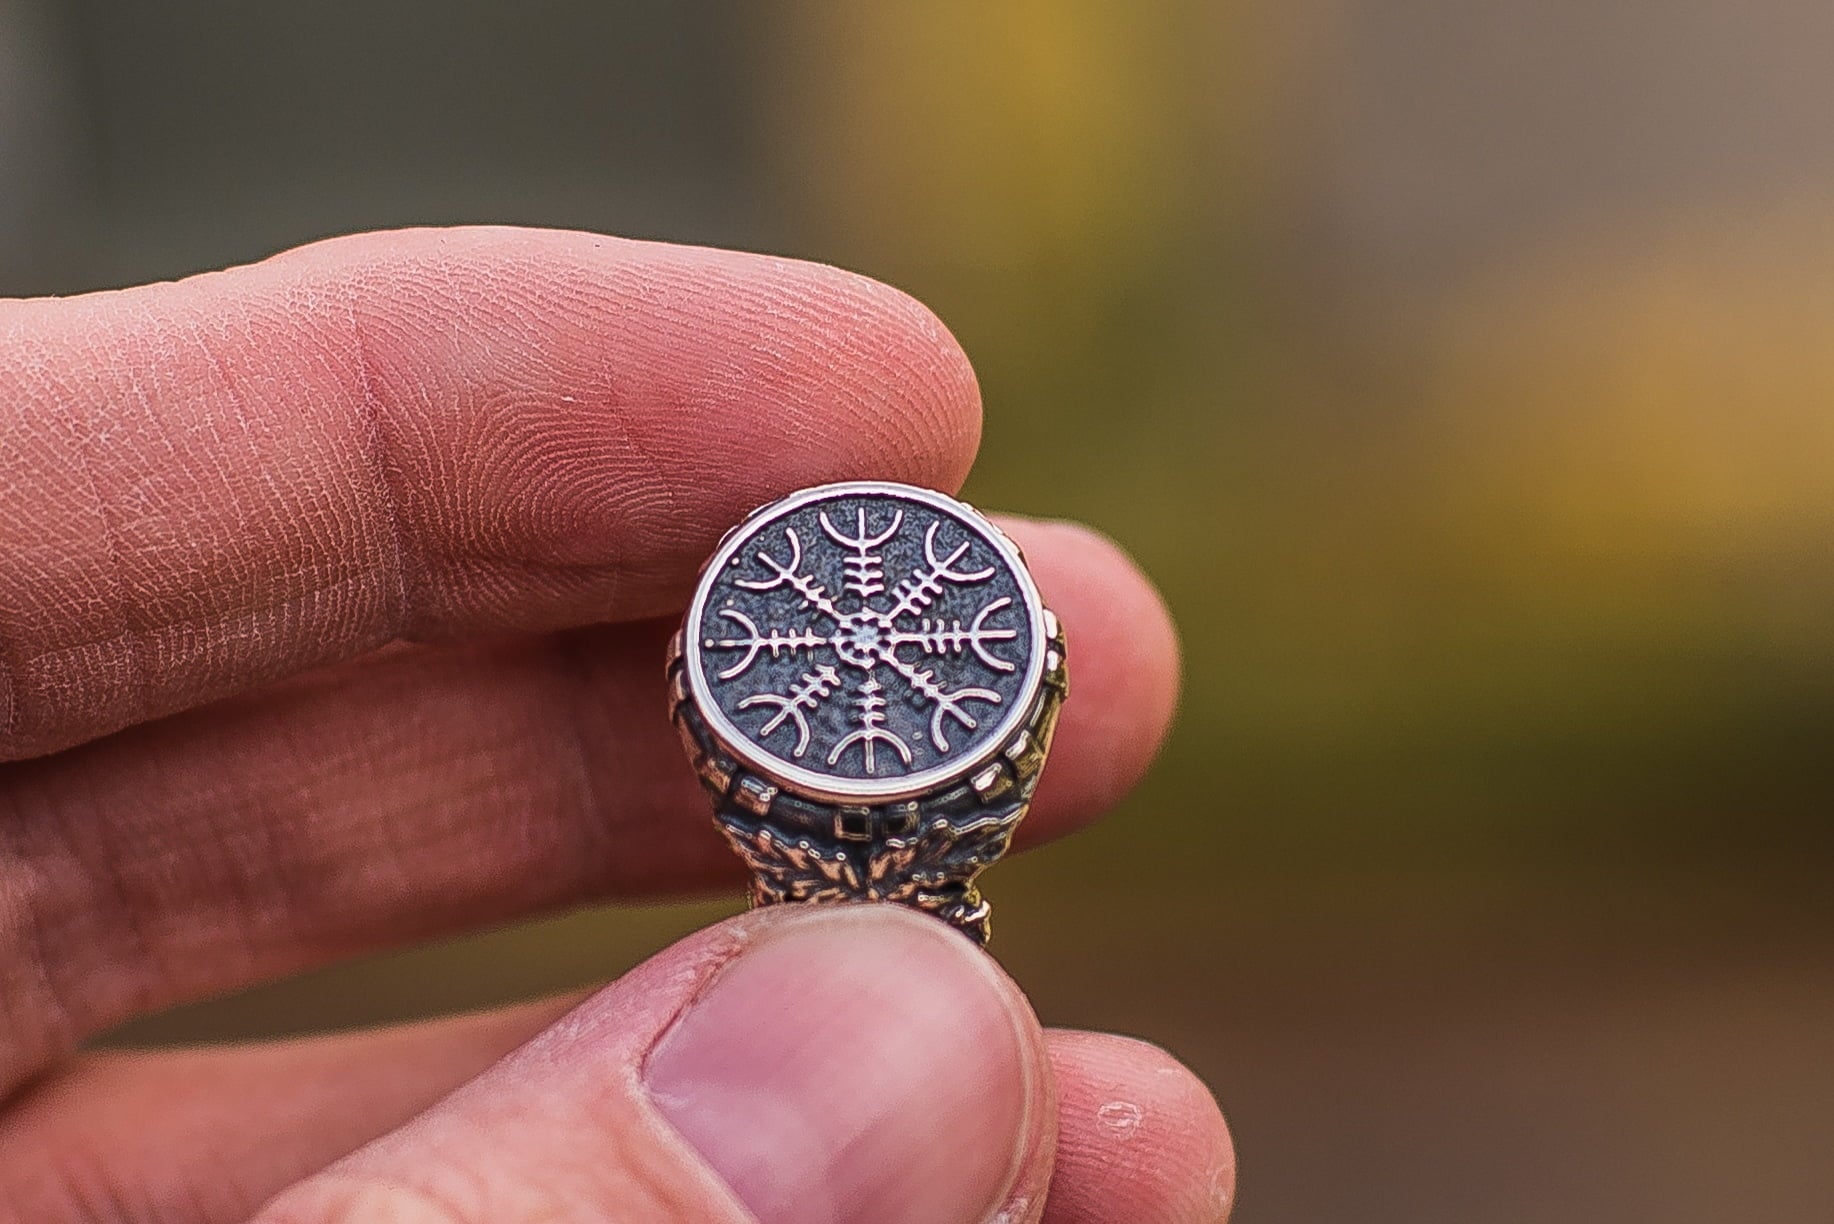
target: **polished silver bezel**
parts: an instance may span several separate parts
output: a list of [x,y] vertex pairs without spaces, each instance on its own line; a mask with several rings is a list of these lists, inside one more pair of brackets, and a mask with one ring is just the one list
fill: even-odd
[[[724,539],[704,568],[687,616],[684,651],[689,694],[714,737],[737,761],[765,779],[788,790],[814,798],[842,802],[877,803],[906,800],[949,787],[973,776],[996,756],[1031,719],[1040,696],[1049,641],[1043,602],[1016,546],[993,524],[966,504],[931,490],[891,482],[862,481],[835,483],[806,489],[757,511]],[[1020,700],[1014,702],[975,752],[913,774],[881,781],[832,777],[788,762],[760,750],[728,718],[711,695],[700,650],[694,646],[703,636],[702,619],[713,582],[744,540],[755,537],[777,519],[817,500],[856,494],[876,494],[920,501],[963,522],[999,553],[1011,568],[1024,597],[1032,641]]]

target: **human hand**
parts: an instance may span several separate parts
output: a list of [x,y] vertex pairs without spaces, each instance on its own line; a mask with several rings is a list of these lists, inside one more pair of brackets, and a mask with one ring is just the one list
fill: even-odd
[[[504,1224],[565,1222],[1211,1222],[1227,1215],[1234,1162],[1220,1116],[1201,1083],[1153,1047],[1109,1036],[1043,1031],[1013,982],[959,934],[899,906],[785,907],[734,918],[684,940],[593,996],[393,1029],[241,1047],[150,1053],[75,1053],[84,1038],[133,1015],[389,946],[592,900],[676,894],[737,879],[662,710],[662,643],[716,537],[751,508],[804,485],[872,476],[953,490],[967,472],[979,434],[979,394],[965,358],[933,316],[900,293],[847,273],[792,261],[555,232],[463,228],[375,234],[315,244],[251,267],[110,294],[0,303],[0,1055],[0,1222]],[[1077,527],[1007,520],[1075,645],[1076,688],[1022,842],[1065,833],[1114,802],[1144,769],[1168,721],[1176,687],[1175,641],[1157,596],[1116,548]]]

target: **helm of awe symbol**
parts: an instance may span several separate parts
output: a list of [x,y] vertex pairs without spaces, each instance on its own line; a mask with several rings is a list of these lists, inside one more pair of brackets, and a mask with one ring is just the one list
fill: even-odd
[[691,613],[692,675],[705,685],[717,720],[773,768],[854,794],[877,791],[881,782],[902,786],[963,766],[1024,715],[1037,688],[1040,630],[1038,597],[1008,541],[982,519],[940,498],[896,485],[835,486],[804,502],[783,504],[761,522],[748,523],[721,551]]

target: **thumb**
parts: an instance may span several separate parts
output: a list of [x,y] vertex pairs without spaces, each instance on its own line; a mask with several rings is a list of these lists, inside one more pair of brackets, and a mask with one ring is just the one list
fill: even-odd
[[1037,1021],[1010,978],[958,933],[899,905],[850,905],[829,909],[769,909],[720,924],[663,951],[415,1120],[281,1194],[257,1218],[258,1224],[503,1224],[614,1219],[639,1224],[779,1224],[965,1224],[1033,1220],[1042,1208],[1056,1130],[1054,1093]]

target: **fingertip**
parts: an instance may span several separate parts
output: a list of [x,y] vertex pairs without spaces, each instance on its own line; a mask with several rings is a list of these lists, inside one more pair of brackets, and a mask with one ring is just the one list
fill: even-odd
[[[725,967],[656,1044],[644,1064],[645,1085],[657,1108],[761,1221],[869,1219],[888,1222],[983,1218],[1021,1186],[1043,1189],[1053,1125],[1044,1039],[1027,1002],[996,964],[953,930],[900,905],[797,907],[756,920],[746,951]],[[944,1133],[936,1129],[937,1116],[953,1119]]]
[[1227,1124],[1209,1089],[1188,1069],[1159,1047],[1133,1039],[1103,1034],[1052,1031],[1047,1040],[1059,1090],[1059,1133],[1056,1167],[1044,1217],[1046,1224],[1098,1224],[1123,1219],[1137,1224],[1218,1224],[1229,1217],[1235,1194],[1235,1155]]
[[1118,543],[1103,533],[1075,522],[1006,518],[1002,526],[1021,544],[1045,600],[1063,622],[1068,645],[1070,689],[1048,767],[1040,784],[1035,831],[1058,834],[1091,820],[1122,799],[1141,780],[1166,736],[1177,707],[1180,683],[1180,646],[1170,611],[1151,581]]
[[[791,259],[741,255],[740,260],[758,260],[760,280],[778,294],[777,308],[802,321],[801,330],[812,355],[827,362],[854,356],[860,373],[836,389],[841,399],[856,405],[856,418],[846,423],[860,429],[877,471],[836,470],[806,483],[865,477],[887,479],[952,492],[965,481],[978,449],[983,421],[979,383],[967,354],[951,331],[928,306],[895,286],[843,268]],[[730,260],[735,253],[715,250],[714,256]]]
[[[953,491],[965,478],[980,440],[981,404],[978,382],[963,348],[932,310],[899,288],[836,266],[776,255],[621,238],[588,232],[499,226],[404,229],[329,239],[279,256],[270,264],[301,267],[346,282],[360,279],[378,288],[376,340],[404,339],[425,349],[429,332],[451,317],[466,318],[477,338],[540,338],[555,387],[590,407],[592,385],[601,376],[627,408],[676,408],[683,441],[699,456],[720,456],[733,441],[751,462],[728,473],[739,513],[793,488],[843,479],[882,478]],[[388,326],[410,307],[396,290],[404,283],[420,287],[430,315],[405,331]],[[444,361],[463,358],[463,337],[445,328]],[[608,357],[638,358],[608,371]]]
[[[649,615],[671,606],[718,535],[753,509],[799,488],[840,480],[884,479],[953,490],[971,466],[981,430],[979,388],[962,347],[927,307],[888,285],[828,265],[745,252],[629,240],[569,231],[462,227],[350,238],[341,257],[371,269],[365,364],[385,401],[410,404],[435,379],[476,406],[421,433],[428,446],[398,445],[391,452],[424,458],[427,470],[404,476],[404,519],[434,537],[442,526],[492,537],[467,541],[487,562],[431,594],[523,591],[529,574],[619,571],[624,591],[658,590],[633,613]],[[544,590],[557,624],[574,623],[585,600],[604,597],[595,581],[576,607]],[[498,558],[509,558],[514,582],[501,582],[492,571]],[[442,471],[463,476],[436,501]],[[452,318],[468,320],[465,333],[453,333]]]

